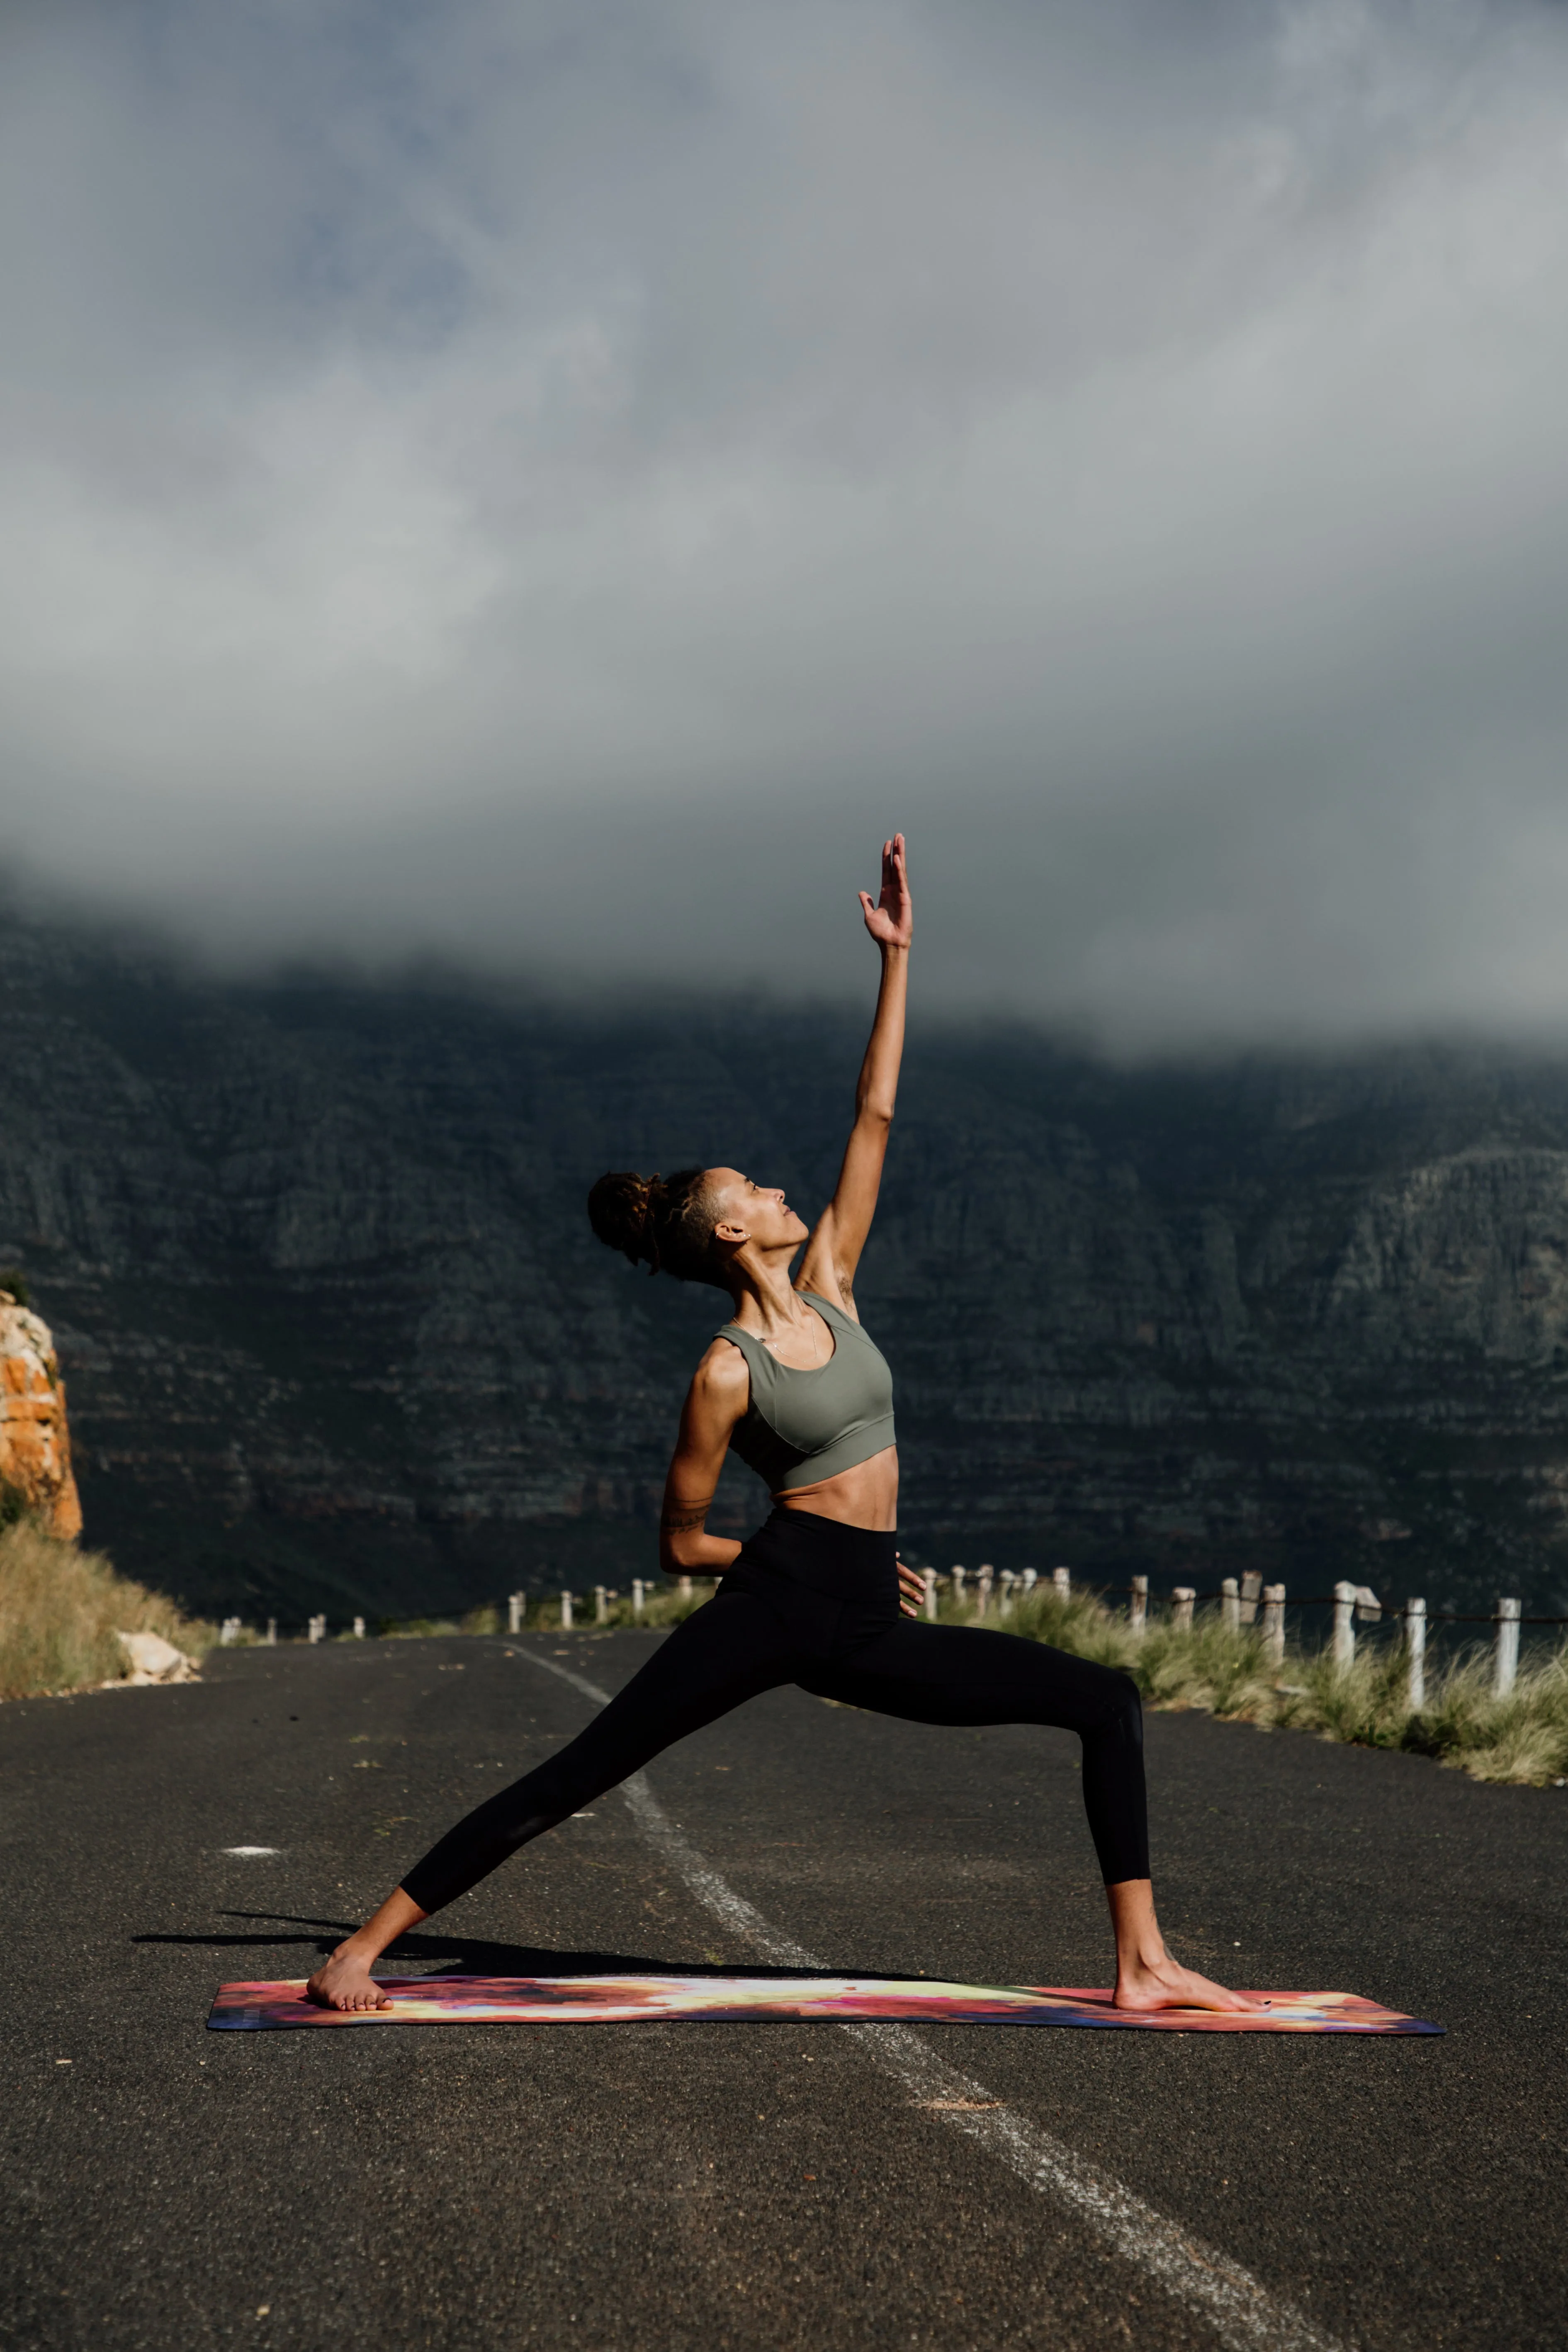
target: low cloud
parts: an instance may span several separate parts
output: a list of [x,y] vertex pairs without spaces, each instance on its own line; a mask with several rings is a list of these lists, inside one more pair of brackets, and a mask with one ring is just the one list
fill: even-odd
[[44,887],[168,919],[223,955],[439,953],[558,978],[839,989],[863,969],[853,894],[893,824],[911,836],[927,1003],[1068,1019],[1130,1047],[1426,1027],[1560,1027],[1568,1003],[1568,21],[1548,6],[1061,5],[597,5],[465,0],[389,12],[332,0],[232,12],[150,4],[23,10],[0,100],[0,201],[10,377],[0,418],[0,646],[5,851]]

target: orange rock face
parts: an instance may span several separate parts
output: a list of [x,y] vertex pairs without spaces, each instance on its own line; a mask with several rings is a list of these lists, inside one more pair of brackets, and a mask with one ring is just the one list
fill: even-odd
[[51,1333],[37,1314],[16,1305],[9,1293],[0,1290],[0,1484],[20,1493],[54,1537],[68,1540],[81,1533],[81,1514],[71,1466],[65,1387],[59,1377]]

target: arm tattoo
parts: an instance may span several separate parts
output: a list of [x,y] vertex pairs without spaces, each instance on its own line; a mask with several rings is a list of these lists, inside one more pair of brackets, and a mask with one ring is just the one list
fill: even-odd
[[711,1496],[700,1506],[667,1508],[661,1512],[660,1528],[669,1532],[681,1532],[702,1528],[711,1499]]

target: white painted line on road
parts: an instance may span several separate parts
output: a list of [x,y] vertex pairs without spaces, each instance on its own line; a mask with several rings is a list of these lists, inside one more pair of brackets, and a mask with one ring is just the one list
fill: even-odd
[[226,1854],[241,1857],[272,1856],[277,1854],[280,1850],[270,1846],[249,1844],[240,1844],[221,1849]]
[[[1115,2179],[936,2055],[912,2029],[896,2022],[843,2021],[837,2026],[887,2074],[947,2124],[972,2138],[1031,2187],[1071,2209],[1121,2256],[1154,2279],[1170,2296],[1206,2320],[1227,2352],[1346,2352],[1344,2347],[1222,2252],[1150,2206]],[[704,1907],[777,1964],[821,1970],[827,1964],[770,1923],[681,1835],[639,1771],[620,1788],[641,1832],[658,1848]],[[611,1695],[537,1651],[518,1652],[601,1706]]]

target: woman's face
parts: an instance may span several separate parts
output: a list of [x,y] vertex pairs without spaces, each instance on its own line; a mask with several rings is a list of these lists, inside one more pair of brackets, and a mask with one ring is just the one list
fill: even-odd
[[716,1237],[733,1244],[749,1240],[764,1251],[797,1247],[809,1237],[805,1221],[788,1205],[782,1188],[764,1186],[735,1169],[721,1168],[707,1171],[707,1181],[716,1209]]

